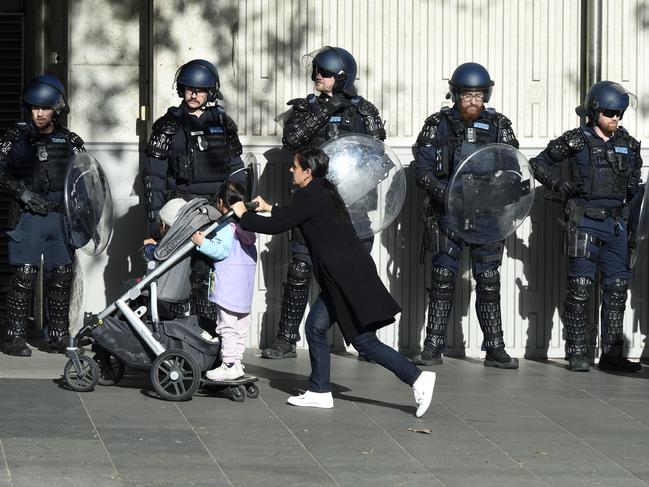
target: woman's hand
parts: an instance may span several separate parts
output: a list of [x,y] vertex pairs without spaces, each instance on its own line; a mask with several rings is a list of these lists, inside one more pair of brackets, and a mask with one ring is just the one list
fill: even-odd
[[257,212],[272,212],[272,210],[273,206],[266,202],[261,196],[256,196],[252,201],[258,203],[258,207],[254,210]]
[[199,231],[197,231],[192,235],[191,239],[194,244],[199,247],[202,245],[205,239],[203,232]]
[[148,238],[143,241],[143,245],[152,244],[157,244],[157,241],[152,238]]
[[240,201],[231,205],[231,208],[234,212],[237,217],[237,218],[241,218],[241,216],[248,210],[246,210],[244,202]]

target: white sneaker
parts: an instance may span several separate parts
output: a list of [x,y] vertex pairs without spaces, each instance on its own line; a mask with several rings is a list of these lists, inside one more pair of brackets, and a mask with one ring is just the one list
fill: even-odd
[[244,376],[243,365],[239,362],[234,362],[229,368],[224,362],[218,367],[212,370],[206,372],[206,377],[213,381],[223,381],[234,380],[240,378]]
[[287,399],[287,403],[295,406],[304,407],[326,408],[329,409],[334,407],[332,394],[331,392],[319,393],[308,391],[297,396],[292,396]]
[[426,412],[430,405],[433,395],[434,388],[436,380],[436,372],[423,371],[412,386],[415,400],[417,404],[416,417],[421,417]]

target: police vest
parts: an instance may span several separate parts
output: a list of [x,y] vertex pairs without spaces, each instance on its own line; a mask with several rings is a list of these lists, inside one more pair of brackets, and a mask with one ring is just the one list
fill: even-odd
[[356,106],[352,104],[339,113],[332,114],[325,125],[312,140],[312,145],[318,147],[326,141],[339,135],[365,133],[365,126],[363,121],[363,117],[359,112]]
[[434,174],[439,178],[446,178],[469,156],[485,145],[498,142],[499,128],[497,124],[495,115],[488,111],[483,112],[480,117],[472,122],[467,122],[459,118],[456,113],[452,112],[448,107],[439,112],[443,115],[442,119],[447,124],[448,136],[438,147],[438,155]]
[[[34,139],[29,138],[29,154],[23,154],[13,168],[14,177],[25,184],[29,188],[38,193],[46,193],[50,191],[64,191],[66,173],[72,153],[72,146],[67,133],[55,132],[54,133],[40,136]],[[25,138],[29,136],[25,132]]]
[[614,140],[614,144],[608,144],[603,140],[587,131],[583,131],[586,143],[586,148],[575,155],[577,172],[573,177],[589,199],[609,198],[622,200],[626,199],[632,170],[629,166],[630,160],[633,155],[629,137],[623,132]]
[[186,145],[186,151],[182,153],[177,153],[172,161],[172,168],[175,179],[179,183],[186,183],[221,182],[227,180],[229,173],[230,150],[227,138],[227,131],[220,111],[215,120],[205,120],[198,124],[188,124],[183,120],[178,119],[185,135]]

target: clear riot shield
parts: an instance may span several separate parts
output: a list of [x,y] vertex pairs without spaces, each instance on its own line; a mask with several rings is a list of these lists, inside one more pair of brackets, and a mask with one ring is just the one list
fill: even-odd
[[[631,250],[629,264],[632,269],[635,266],[640,252],[649,234],[649,191],[644,187],[644,194],[640,203],[639,214],[636,227],[631,238],[633,239],[634,245]],[[632,208],[632,214],[636,209]]]
[[510,145],[498,143],[488,145],[479,149],[464,160],[455,171],[449,182],[447,190],[446,210],[450,229],[458,234],[465,242],[479,244],[496,242],[504,239],[513,233],[528,215],[531,209],[534,197],[534,179],[527,160],[520,151]]
[[113,205],[109,183],[103,170],[97,160],[89,152],[83,152],[75,155],[66,172],[65,185],[65,204],[68,221],[70,240],[71,245],[75,248],[80,249],[87,254],[93,256],[99,255],[108,245],[112,236],[113,222]]
[[392,149],[381,141],[368,135],[355,134],[335,138],[327,141],[320,147],[330,158],[327,178],[336,185],[341,196],[346,204],[358,236],[363,239],[380,232],[392,223],[397,217],[404,203],[406,191],[406,179],[402,164]]
[[259,164],[254,154],[249,152],[244,156],[243,160],[246,172],[246,181],[247,193],[248,201],[252,200],[254,197],[258,196],[259,170]]

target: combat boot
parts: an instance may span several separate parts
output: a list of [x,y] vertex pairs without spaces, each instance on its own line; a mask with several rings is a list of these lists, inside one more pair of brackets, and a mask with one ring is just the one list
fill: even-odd
[[432,343],[425,343],[422,351],[413,358],[412,362],[416,365],[428,366],[437,365],[441,365],[443,362],[441,351],[435,347]]
[[517,358],[513,358],[509,356],[504,347],[498,347],[494,349],[487,350],[484,362],[483,361],[484,366],[489,367],[494,367],[504,369],[519,369],[519,362]]
[[598,369],[603,371],[624,372],[636,372],[641,370],[642,368],[641,364],[636,362],[631,362],[620,354],[602,353],[599,360]]
[[272,359],[295,358],[297,356],[296,349],[296,345],[288,341],[282,336],[278,336],[273,344],[269,348],[263,349],[261,355],[263,358]]
[[570,355],[568,359],[569,363],[567,367],[569,370],[576,371],[588,372],[591,366],[589,361],[587,357],[584,353],[578,352]]
[[31,349],[27,345],[24,337],[19,336],[17,337],[9,337],[5,340],[4,347],[4,353],[8,355],[26,357],[28,357],[32,355]]

